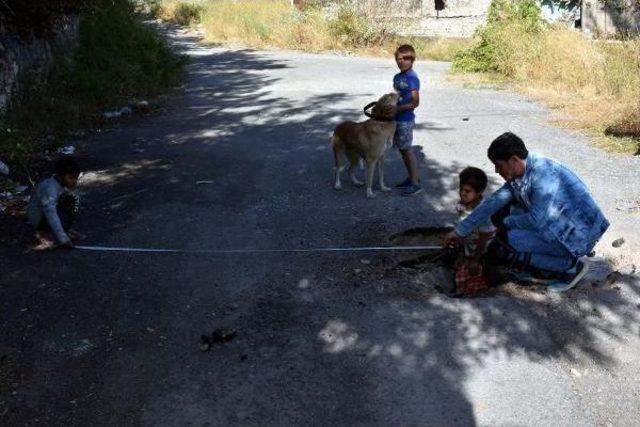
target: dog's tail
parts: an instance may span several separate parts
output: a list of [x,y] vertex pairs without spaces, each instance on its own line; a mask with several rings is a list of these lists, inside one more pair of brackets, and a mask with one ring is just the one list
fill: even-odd
[[343,149],[343,144],[341,139],[334,133],[331,137],[330,142],[333,149],[335,165],[336,171],[337,169],[340,173],[343,169],[345,167],[341,165],[341,152]]

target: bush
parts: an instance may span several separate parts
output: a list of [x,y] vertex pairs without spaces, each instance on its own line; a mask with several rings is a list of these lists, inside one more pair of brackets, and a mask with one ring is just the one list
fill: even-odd
[[70,56],[58,56],[46,81],[40,83],[29,76],[20,76],[21,82],[19,91],[14,94],[0,125],[0,156],[14,163],[25,165],[30,156],[45,148],[42,143],[47,135],[59,140],[80,126],[90,126],[100,112],[107,108],[127,102],[133,97],[145,97],[160,93],[180,81],[184,60],[173,53],[162,38],[136,17],[132,5],[117,4],[87,12],[81,17],[79,43],[76,51]]
[[179,3],[176,8],[173,14],[173,22],[174,22],[180,25],[187,26],[194,24],[199,23],[202,17],[202,13],[204,12],[204,7],[198,4],[190,3]]
[[[453,70],[468,72],[496,72],[519,84],[525,92],[562,108],[572,117],[572,124],[589,130],[599,137],[604,134],[640,139],[640,115],[637,101],[640,97],[640,39],[631,39],[620,41],[595,41],[587,39],[579,32],[565,28],[546,25],[542,22],[536,2],[529,0],[494,0],[490,8],[487,25],[477,31],[475,45],[456,54]],[[603,142],[607,146],[616,150],[629,152],[635,149],[633,144],[620,140]]]
[[183,60],[174,54],[163,39],[151,28],[141,22],[131,9],[116,7],[109,7],[87,16],[81,21],[79,46],[70,62],[63,65],[60,76],[67,84],[69,90],[80,95],[84,100],[83,104],[93,104],[98,108],[104,108],[131,96],[147,96],[156,94],[179,82]]
[[[455,70],[470,72],[497,71],[510,76],[514,74],[513,61],[514,57],[524,52],[523,47],[531,46],[544,29],[544,25],[537,0],[494,0],[489,8],[487,24],[476,31],[477,44],[461,51],[455,56],[453,65]],[[531,54],[530,49],[526,49],[526,54]]]
[[345,46],[356,47],[367,47],[380,39],[380,32],[349,3],[345,3],[341,5],[336,14],[329,22],[329,28],[333,36]]

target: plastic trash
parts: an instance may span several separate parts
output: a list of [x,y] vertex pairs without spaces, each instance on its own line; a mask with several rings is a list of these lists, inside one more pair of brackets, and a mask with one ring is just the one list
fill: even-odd
[[75,148],[74,146],[64,146],[66,147],[61,147],[58,151],[59,154],[66,155],[72,155],[74,154],[76,149]]

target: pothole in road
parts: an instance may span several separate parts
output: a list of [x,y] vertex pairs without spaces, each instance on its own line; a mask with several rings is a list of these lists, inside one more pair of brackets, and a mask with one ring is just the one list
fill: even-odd
[[[435,291],[450,296],[455,290],[455,274],[452,268],[446,268],[443,258],[443,251],[416,251],[396,264],[396,268],[400,268],[413,277],[415,283],[419,284],[421,289],[416,295],[430,295]],[[442,242],[442,238],[453,229],[449,227],[422,227],[405,230],[389,237],[390,242],[395,246],[439,246]],[[524,282],[520,283],[513,280],[508,280],[498,287],[484,295],[489,296],[498,294],[507,295],[514,298],[537,301],[543,299],[546,291],[546,286],[530,282]],[[621,289],[613,283],[620,283],[622,275],[618,272],[611,273],[611,267],[603,260],[591,262],[590,271],[592,286],[583,286],[578,288],[585,292],[597,287],[604,289]]]
[[437,245],[441,244],[442,238],[454,228],[451,227],[419,227],[415,228],[412,228],[390,236],[389,240],[396,245]]
[[[425,286],[444,294],[449,294],[455,290],[455,276],[453,270],[443,265],[443,251],[425,251],[406,259],[398,263],[397,267],[414,270],[416,275],[416,279]],[[441,245],[443,237],[453,229],[450,227],[420,227],[406,230],[393,235],[389,239],[395,246],[436,246]]]
[[[412,228],[402,232],[393,235],[389,238],[390,242],[397,246],[437,246],[441,245],[443,237],[453,229],[450,227],[421,227],[417,228]],[[431,252],[426,252],[408,259],[403,260],[399,264],[400,267],[420,269],[425,263],[432,264],[442,256],[442,251],[433,251]]]

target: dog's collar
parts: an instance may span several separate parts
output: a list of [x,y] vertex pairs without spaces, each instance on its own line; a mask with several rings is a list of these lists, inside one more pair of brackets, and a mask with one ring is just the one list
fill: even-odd
[[381,117],[370,116],[371,119],[378,121],[389,122],[393,122],[395,121],[395,117],[393,118],[379,118]]

